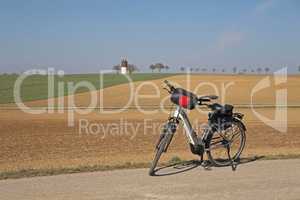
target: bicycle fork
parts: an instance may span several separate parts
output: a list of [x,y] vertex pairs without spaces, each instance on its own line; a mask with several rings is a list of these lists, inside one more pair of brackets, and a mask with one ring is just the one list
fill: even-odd
[[175,133],[176,132],[178,123],[171,118],[170,118],[168,122],[163,129],[163,131],[160,135],[160,137],[157,143],[156,144],[156,149],[158,149],[162,140],[166,138],[167,140],[166,145],[164,149],[164,152],[167,152],[167,150],[172,140],[173,136]]

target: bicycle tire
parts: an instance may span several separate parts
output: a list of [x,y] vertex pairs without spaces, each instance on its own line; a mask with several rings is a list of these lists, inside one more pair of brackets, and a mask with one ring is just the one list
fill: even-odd
[[233,122],[239,129],[241,137],[240,141],[240,145],[237,152],[236,151],[235,155],[231,156],[232,159],[231,161],[228,157],[228,159],[217,159],[213,154],[211,146],[213,135],[213,133],[209,140],[208,150],[207,153],[209,161],[215,166],[217,167],[228,166],[232,164],[232,161],[235,161],[239,159],[242,152],[245,146],[246,140],[246,135],[245,130],[243,127],[243,126],[242,122],[238,121],[234,121],[236,122]]
[[162,153],[166,151],[166,148],[169,142],[172,138],[172,134],[171,134],[167,132],[163,133],[164,135],[161,139],[157,147],[156,153],[154,158],[151,164],[149,171],[149,175],[151,176],[155,175],[155,169],[162,154]]

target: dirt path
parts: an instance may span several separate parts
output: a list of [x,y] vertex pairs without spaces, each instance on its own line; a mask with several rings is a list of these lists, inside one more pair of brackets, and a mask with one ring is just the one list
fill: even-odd
[[[89,173],[63,175],[48,177],[42,177],[0,181],[0,191],[2,200],[11,199],[65,199],[79,200],[90,199],[170,199],[174,200],[179,199],[262,199],[266,200],[271,199],[299,199],[300,195],[300,159],[288,160],[255,161],[240,165],[237,171],[232,172],[230,168],[214,168],[207,170],[199,166],[190,170],[172,175],[152,177],[147,176],[147,169],[123,170]],[[160,174],[167,174],[173,172],[177,172],[190,168],[173,169],[175,168],[169,168],[159,171]]]

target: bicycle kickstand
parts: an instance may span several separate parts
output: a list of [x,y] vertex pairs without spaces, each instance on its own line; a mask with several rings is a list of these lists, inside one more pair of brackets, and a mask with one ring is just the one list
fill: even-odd
[[228,157],[231,162],[232,171],[235,171],[237,167],[237,165],[233,159],[231,157],[230,153],[230,149],[229,145],[225,145],[227,146],[227,151]]

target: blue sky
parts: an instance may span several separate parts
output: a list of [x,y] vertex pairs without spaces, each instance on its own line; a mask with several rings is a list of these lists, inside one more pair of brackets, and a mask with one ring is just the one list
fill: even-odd
[[101,69],[108,69],[113,65],[119,63],[120,57],[126,56],[130,62],[135,64],[142,69],[147,69],[150,64],[156,62],[163,62],[174,68],[182,66],[215,66],[232,68],[232,66],[270,66],[277,67],[286,65],[292,68],[300,65],[300,1],[295,0],[223,1],[209,1],[191,0],[187,1],[171,0],[158,1],[134,0],[101,0],[97,1],[57,0],[6,0],[0,0],[0,72],[19,72],[31,68],[44,68],[51,67],[64,70],[69,73],[97,72]]

